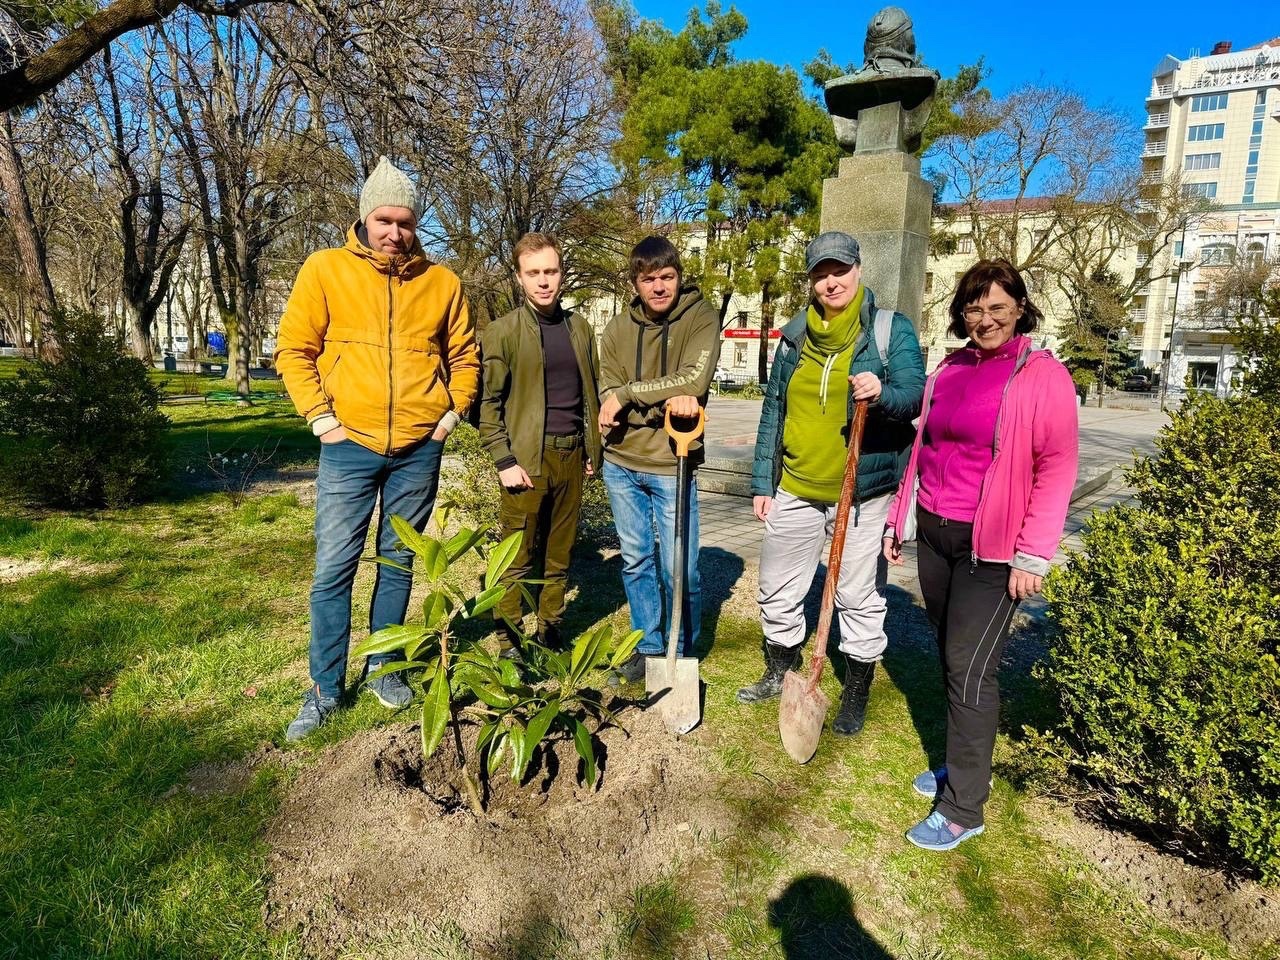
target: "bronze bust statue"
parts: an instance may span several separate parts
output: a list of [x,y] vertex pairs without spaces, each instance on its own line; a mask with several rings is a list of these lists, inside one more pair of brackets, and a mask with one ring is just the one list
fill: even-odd
[[939,75],[935,70],[923,66],[917,55],[912,20],[903,8],[889,6],[876,13],[868,26],[864,47],[865,64],[859,71],[830,80],[825,87],[825,99],[841,146],[852,153],[857,151],[858,113],[864,109],[885,104],[900,103],[903,111],[903,134],[908,152],[919,151],[924,126],[928,118]]

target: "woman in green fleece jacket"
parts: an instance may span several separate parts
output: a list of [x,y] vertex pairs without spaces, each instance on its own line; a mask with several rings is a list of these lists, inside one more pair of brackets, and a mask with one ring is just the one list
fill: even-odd
[[758,429],[752,487],[755,516],[766,524],[760,569],[758,597],[765,640],[765,672],[759,681],[738,691],[739,701],[754,702],[778,696],[785,671],[798,665],[806,630],[803,604],[832,529],[841,488],[854,401],[867,400],[870,407],[861,449],[856,491],[835,598],[845,670],[844,692],[833,730],[848,736],[861,731],[875,665],[888,643],[884,632],[886,568],[879,548],[887,511],[915,434],[910,422],[919,414],[925,376],[919,342],[909,318],[895,312],[878,325],[874,293],[862,285],[859,243],[848,234],[831,230],[814,239],[805,252],[812,297],[810,306],[784,328],[772,369]]

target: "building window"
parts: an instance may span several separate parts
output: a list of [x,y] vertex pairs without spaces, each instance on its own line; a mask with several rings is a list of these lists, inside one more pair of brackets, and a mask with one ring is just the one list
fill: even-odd
[[[1234,263],[1236,248],[1232,243],[1213,243],[1204,246],[1201,251],[1201,262],[1205,265],[1224,265]],[[1196,291],[1198,295],[1204,291]]]
[[1221,123],[1211,124],[1195,125],[1188,127],[1188,142],[1208,141],[1222,139],[1224,135],[1225,125]]
[[734,367],[740,368],[746,366],[747,360],[747,345],[739,343],[734,345],[733,362]]
[[1214,362],[1199,361],[1188,363],[1188,377],[1193,387],[1199,390],[1215,390],[1217,385],[1218,364]]
[[1044,292],[1046,281],[1046,275],[1044,269],[1030,269],[1027,274],[1028,287],[1029,291],[1038,294]]
[[933,276],[932,272],[926,272],[924,291],[926,295],[931,294],[933,289]]
[[1185,156],[1184,171],[1220,169],[1221,153],[1206,153],[1204,154],[1189,154]]
[[1261,266],[1264,260],[1265,252],[1264,242],[1260,241],[1251,241],[1246,248],[1246,261],[1251,268],[1256,268]]
[[1192,112],[1199,112],[1217,110],[1226,108],[1227,104],[1228,95],[1224,93],[1218,94],[1198,95],[1193,97],[1191,106]]
[[1217,182],[1209,183],[1195,183],[1183,184],[1182,191],[1184,197],[1194,197],[1212,199],[1216,197],[1217,189]]
[[963,254],[972,254],[974,251],[974,243],[971,235],[964,235],[959,238],[957,244],[957,252]]
[[736,327],[739,329],[746,329],[748,325],[748,320],[747,313],[744,311],[736,314],[735,319]]

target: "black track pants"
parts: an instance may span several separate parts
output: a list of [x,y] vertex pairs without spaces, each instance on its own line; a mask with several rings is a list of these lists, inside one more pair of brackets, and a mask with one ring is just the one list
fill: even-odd
[[1017,602],[1008,597],[1009,564],[972,562],[972,524],[947,520],[922,509],[918,509],[918,573],[928,616],[936,630],[943,668],[947,700],[946,749],[947,780],[937,809],[950,820],[970,829],[983,824],[983,807],[989,795],[992,757],[999,715],[998,666]]

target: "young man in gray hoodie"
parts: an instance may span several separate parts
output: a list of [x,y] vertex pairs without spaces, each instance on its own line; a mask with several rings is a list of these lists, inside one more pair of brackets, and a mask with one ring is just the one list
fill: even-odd
[[[605,442],[603,474],[621,544],[624,588],[630,605],[632,628],[644,631],[634,655],[618,671],[628,683],[644,677],[644,657],[663,654],[670,622],[675,549],[676,456],[663,424],[668,409],[673,418],[695,417],[706,401],[718,357],[719,315],[696,288],[681,286],[682,270],[678,250],[665,238],[647,237],[632,250],[630,272],[636,294],[627,311],[614,317],[601,338],[599,426]],[[691,477],[681,653],[693,655],[699,632],[701,612],[696,481]],[[690,447],[691,468],[703,460],[700,441]]]

